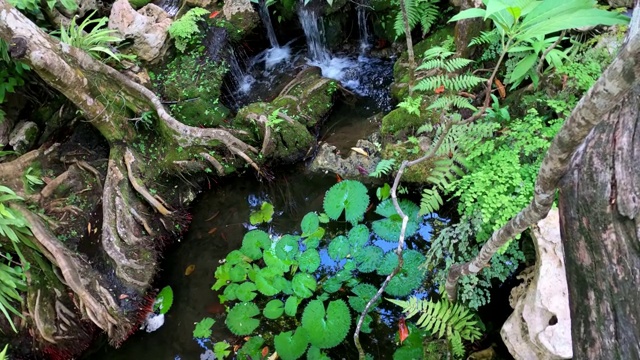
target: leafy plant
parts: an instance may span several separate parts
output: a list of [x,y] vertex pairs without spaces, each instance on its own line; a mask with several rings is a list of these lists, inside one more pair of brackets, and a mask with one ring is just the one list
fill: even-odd
[[117,31],[105,27],[108,21],[107,17],[92,19],[90,18],[97,12],[95,11],[88,15],[78,26],[75,15],[67,27],[62,24],[60,30],[52,32],[50,35],[59,36],[60,41],[85,51],[95,58],[100,59],[102,55],[106,55],[110,58],[119,62],[127,55],[116,53],[111,50],[111,46],[117,44],[123,40],[116,36]]
[[470,341],[472,342],[480,338],[482,334],[476,315],[459,303],[453,304],[445,299],[435,302],[429,300],[410,297],[407,301],[392,299],[387,300],[401,307],[407,315],[407,319],[421,313],[421,315],[416,324],[435,336],[439,338],[446,337],[449,341],[455,356],[462,357],[465,352],[462,344],[462,340]]
[[5,360],[7,359],[7,355],[6,355],[8,348],[8,346],[10,345],[6,344],[3,349],[0,353],[0,360]]
[[216,342],[214,345],[214,353],[217,359],[223,359],[227,357],[231,352],[231,350],[229,350],[230,346],[230,344],[225,341],[219,341],[221,342]]
[[415,114],[416,116],[420,116],[420,108],[422,101],[422,97],[415,97],[407,96],[403,101],[398,104],[398,107],[405,109],[409,114]]
[[263,202],[259,210],[252,212],[250,216],[250,223],[253,225],[259,224],[265,222],[271,222],[274,212],[273,205],[267,202]]
[[193,332],[193,337],[196,338],[210,338],[212,334],[211,328],[215,324],[215,320],[211,318],[207,317],[208,318],[204,318],[196,324],[195,328]]
[[[422,35],[425,36],[429,31],[431,27],[437,20],[439,13],[437,5],[439,0],[404,0],[404,5],[407,13],[409,28],[414,29],[419,24],[422,29]],[[404,35],[404,21],[402,11],[398,11],[394,23],[394,29],[396,34],[396,38]]]
[[172,306],[173,302],[173,289],[169,286],[165,286],[160,292],[157,297],[154,303],[153,309],[161,314],[166,314]]
[[372,172],[369,173],[369,176],[372,177],[380,178],[381,176],[390,174],[393,170],[396,160],[394,159],[383,159],[376,165],[376,169]]
[[199,7],[194,7],[188,11],[181,17],[170,25],[168,31],[170,35],[175,41],[175,46],[180,52],[184,53],[189,45],[197,44],[201,37],[197,35],[200,34],[200,30],[198,26],[198,22],[204,20],[203,16],[210,13],[210,11]]
[[352,223],[356,222],[361,218],[369,204],[369,198],[366,187],[362,183],[352,180],[344,180],[333,186],[326,194],[324,201],[324,206],[325,212],[332,220],[337,220],[344,210],[346,220]]

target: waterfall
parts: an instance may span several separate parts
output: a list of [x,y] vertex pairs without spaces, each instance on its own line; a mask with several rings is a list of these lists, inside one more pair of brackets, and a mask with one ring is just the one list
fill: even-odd
[[357,5],[357,18],[359,27],[360,39],[360,49],[363,54],[370,48],[371,44],[369,43],[370,37],[368,28],[367,24],[367,20],[366,15],[367,17],[366,5],[363,3]]
[[320,63],[327,63],[331,60],[331,56],[325,45],[324,36],[324,29],[321,23],[319,23],[317,15],[313,12],[301,7],[300,6],[299,15],[299,19],[306,37],[308,48],[308,53],[310,60]]
[[155,4],[162,8],[164,10],[170,15],[168,16],[174,17],[178,12],[180,8],[181,2],[181,0],[158,0],[160,1],[155,1]]
[[[248,93],[251,88],[251,85],[256,81],[253,77],[245,71],[245,61],[234,49],[230,48],[228,57],[229,71],[234,87],[238,93],[244,94]],[[246,54],[244,57],[246,58]]]
[[259,14],[264,25],[267,31],[267,35],[272,48],[278,48],[280,47],[274,30],[268,10],[267,4],[267,0],[259,0]]

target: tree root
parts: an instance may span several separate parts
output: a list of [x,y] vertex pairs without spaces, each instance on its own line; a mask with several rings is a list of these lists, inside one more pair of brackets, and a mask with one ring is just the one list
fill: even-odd
[[225,174],[224,168],[216,158],[207,153],[203,152],[199,154],[201,156],[211,164],[216,170],[219,176],[224,176]]
[[172,213],[159,201],[151,195],[144,185],[143,186],[133,174],[132,163],[136,160],[133,154],[128,147],[125,152],[124,158],[124,162],[127,169],[128,178],[135,191],[139,193],[151,206],[163,216],[167,216]]
[[11,207],[21,212],[29,224],[35,240],[45,248],[51,254],[59,268],[66,283],[77,296],[81,310],[93,323],[108,334],[111,341],[118,342],[130,332],[131,324],[120,313],[118,307],[114,307],[100,295],[107,291],[96,282],[93,289],[85,285],[87,278],[98,279],[100,275],[91,268],[83,264],[83,261],[61,244],[49,231],[37,216],[21,205],[11,203]]
[[64,183],[66,183],[71,175],[72,167],[69,167],[66,171],[59,175],[53,180],[48,183],[40,192],[41,200],[51,197],[57,188]]

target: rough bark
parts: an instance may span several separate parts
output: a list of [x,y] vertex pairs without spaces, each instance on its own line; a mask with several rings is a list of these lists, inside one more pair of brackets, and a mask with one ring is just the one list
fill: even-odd
[[569,171],[560,187],[560,207],[562,236],[564,244],[571,306],[572,334],[574,341],[574,358],[640,360],[640,224],[638,216],[640,208],[640,89],[637,84],[621,100],[618,104],[591,133],[574,157]]

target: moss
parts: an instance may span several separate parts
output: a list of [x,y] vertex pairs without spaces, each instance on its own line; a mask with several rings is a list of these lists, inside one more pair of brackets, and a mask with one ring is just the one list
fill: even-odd
[[[397,164],[405,160],[415,160],[424,154],[414,143],[405,142],[405,143],[386,144],[382,152],[382,159],[395,159]],[[432,159],[417,164],[406,169],[401,180],[412,183],[425,183],[433,168],[433,164],[434,160]]]
[[[377,20],[373,22],[373,31],[376,36],[389,42],[393,42],[400,39],[402,39],[405,37],[397,38],[396,33],[394,28],[395,20],[398,11],[392,7],[388,9],[382,10],[376,13]],[[386,0],[383,2],[387,2]]]
[[176,102],[170,106],[174,116],[183,123],[193,126],[199,126],[212,127],[221,125],[229,114],[229,110],[219,102],[220,92],[224,76],[227,71],[226,67],[222,64],[203,59],[197,54],[178,55],[174,60],[170,62],[157,78],[157,86],[165,99]]
[[257,13],[255,11],[251,12],[247,12],[237,13],[233,15],[230,20],[226,22],[225,27],[227,28],[229,36],[231,41],[238,42],[244,39],[245,36],[255,29],[258,24],[260,24],[260,20]]
[[428,102],[424,101],[422,107],[421,112],[421,116],[410,114],[404,109],[399,107],[395,109],[382,118],[381,135],[388,137],[389,136],[396,138],[403,138],[410,135],[414,135],[417,129],[424,124],[429,123],[434,124],[438,122],[438,114],[430,110],[427,110]]

